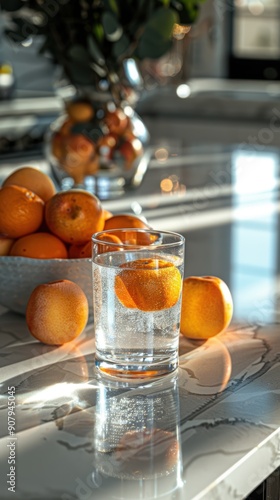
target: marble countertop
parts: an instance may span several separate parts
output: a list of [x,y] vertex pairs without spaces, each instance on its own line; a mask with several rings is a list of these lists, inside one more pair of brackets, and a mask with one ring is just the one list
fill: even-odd
[[[94,365],[94,336],[91,324],[78,340],[57,348],[41,344],[29,335],[23,316],[2,309],[0,318],[1,330],[1,366],[0,370],[1,390],[0,418],[1,422],[0,456],[1,468],[0,498],[6,500],[10,498],[36,500],[163,498],[168,499],[243,499],[280,465],[280,343],[279,326],[234,325],[225,333],[203,343],[180,339],[180,368],[175,373],[154,381],[146,381],[139,385],[126,381],[117,382],[96,376]],[[7,483],[15,472],[16,483],[15,494],[11,495],[12,482]]]
[[[127,381],[115,382],[96,376],[94,365],[94,337],[91,323],[77,340],[60,347],[45,346],[33,339],[28,332],[24,317],[0,307],[0,380],[1,390],[0,413],[0,500],[72,500],[149,499],[220,500],[243,499],[280,466],[280,329],[279,325],[280,269],[279,248],[280,206],[279,201],[280,155],[277,149],[213,148],[174,155],[171,145],[165,160],[166,147],[157,149],[159,157],[153,161],[137,193],[103,203],[105,207],[115,212],[131,212],[146,216],[153,228],[179,231],[186,236],[186,275],[217,275],[228,284],[234,299],[234,319],[228,331],[203,343],[180,339],[180,368],[170,376],[136,385]],[[173,191],[165,193],[161,183],[165,178],[173,181]],[[4,176],[9,166],[3,166]]]

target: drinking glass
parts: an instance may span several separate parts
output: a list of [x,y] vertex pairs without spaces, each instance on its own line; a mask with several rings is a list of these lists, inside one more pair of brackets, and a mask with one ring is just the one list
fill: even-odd
[[[116,382],[104,378],[104,374],[99,376],[97,388],[94,436],[94,445],[95,455],[93,474],[96,483],[99,487],[100,497],[105,490],[107,498],[121,499],[126,498],[141,499],[170,498],[182,486],[182,466],[179,424],[180,413],[178,383],[178,371],[177,371],[141,386],[133,386],[131,381],[123,385],[121,378]],[[112,481],[108,482],[109,477]]]
[[97,233],[92,237],[93,247],[92,265],[93,269],[93,300],[96,353],[96,366],[100,370],[114,376],[137,377],[153,377],[171,372],[178,367],[178,350],[184,258],[184,237],[176,233],[144,229],[114,229]]

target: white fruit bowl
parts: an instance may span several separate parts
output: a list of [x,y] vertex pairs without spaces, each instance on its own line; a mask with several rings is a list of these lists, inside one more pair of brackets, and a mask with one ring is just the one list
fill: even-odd
[[27,304],[31,293],[36,286],[42,284],[61,279],[67,279],[72,281],[79,285],[87,296],[89,307],[89,320],[93,319],[92,290],[92,280],[91,259],[37,259],[20,257],[0,256],[0,305],[18,313],[25,314]]

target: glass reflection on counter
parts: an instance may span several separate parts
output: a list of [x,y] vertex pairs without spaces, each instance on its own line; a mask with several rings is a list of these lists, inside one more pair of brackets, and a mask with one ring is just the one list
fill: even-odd
[[131,383],[117,382],[112,382],[105,378],[99,377],[96,405],[96,417],[94,433],[95,461],[95,479],[98,472],[100,485],[106,483],[108,478],[114,478],[113,497],[119,499],[124,497],[149,499],[164,498],[182,486],[182,468],[179,432],[179,414],[178,373],[175,373],[140,387]]

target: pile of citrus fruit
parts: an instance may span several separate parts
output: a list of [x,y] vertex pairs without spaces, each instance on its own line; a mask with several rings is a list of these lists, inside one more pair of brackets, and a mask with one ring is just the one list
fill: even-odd
[[[57,192],[51,178],[41,171],[32,167],[23,167],[16,170],[5,179],[0,190],[0,256],[16,256],[40,259],[71,259],[91,257],[91,238],[94,232],[126,228],[135,228],[150,229],[147,223],[133,215],[114,215],[105,210],[97,197],[83,190],[75,189]],[[181,278],[180,273],[174,265],[164,260],[140,259],[130,263],[120,270],[115,282],[115,294],[125,308],[137,308],[145,312],[156,311],[172,307],[179,300],[182,288],[181,333],[190,339],[207,339],[225,330],[231,321],[233,310],[232,296],[227,286],[220,278],[210,276]],[[88,303],[85,294],[77,284],[65,279],[37,286],[31,294],[26,311],[26,318],[29,330],[34,337],[45,343],[59,345],[72,340],[82,333],[88,320]],[[105,239],[109,241],[122,243],[113,230]],[[150,242],[140,240],[140,244],[149,244]]]
[[[101,168],[107,168],[111,165],[112,161],[122,160],[125,169],[129,170],[132,167],[133,161],[143,153],[143,147],[141,142],[134,132],[133,125],[129,116],[120,108],[110,109],[104,108],[94,108],[91,102],[84,100],[76,100],[78,101],[69,102],[66,107],[66,118],[52,137],[51,151],[63,170],[69,174],[74,180],[76,185],[83,183],[84,177],[88,175],[93,175]],[[101,113],[102,118],[98,118]]]
[[4,181],[0,190],[0,255],[5,255],[44,259],[87,258],[91,257],[91,237],[95,232],[110,229],[129,227],[148,228],[147,224],[135,215],[114,215],[105,210],[97,197],[84,190],[74,190],[56,192],[55,186],[50,177],[42,171],[32,167],[23,167],[16,170],[8,177]]

